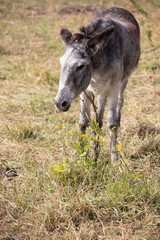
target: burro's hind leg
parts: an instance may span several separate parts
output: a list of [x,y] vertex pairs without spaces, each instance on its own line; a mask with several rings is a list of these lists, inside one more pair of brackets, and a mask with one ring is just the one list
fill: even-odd
[[111,154],[111,161],[114,162],[119,160],[119,157],[117,149],[117,143],[118,145],[117,137],[118,127],[120,127],[121,115],[121,111],[123,104],[123,94],[128,81],[128,79],[124,79],[120,84],[119,89],[114,90],[110,91],[110,93],[107,97],[108,107],[107,124],[110,134],[111,142],[111,146],[110,150]]
[[121,110],[123,106],[124,97],[123,96],[124,91],[128,82],[128,81],[127,77],[125,80],[124,78],[122,82],[121,82],[119,91],[118,96],[117,112],[117,114],[118,118],[119,116],[119,123],[121,119]]
[[107,122],[107,126],[109,130],[111,141],[110,151],[111,157],[111,161],[114,162],[118,161],[119,159],[117,148],[117,134],[118,128],[120,125],[120,111],[117,110],[118,106],[118,92],[114,90],[112,91],[111,91],[107,97],[108,109]]

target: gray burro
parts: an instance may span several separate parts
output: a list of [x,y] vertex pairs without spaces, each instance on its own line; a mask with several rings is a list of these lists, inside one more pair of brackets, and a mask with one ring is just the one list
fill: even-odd
[[64,44],[66,46],[66,50],[64,54],[60,59],[61,67],[61,73],[57,95],[55,99],[55,103],[58,109],[62,111],[66,111],[70,108],[72,101],[80,95],[81,106],[79,122],[83,134],[90,120],[90,116],[91,96],[97,96],[98,107],[97,114],[97,121],[100,127],[102,127],[104,110],[106,102],[107,100],[108,107],[108,111],[106,120],[108,129],[109,129],[111,138],[111,159],[113,162],[119,159],[116,146],[117,144],[117,130],[120,125],[121,113],[121,109],[123,105],[123,94],[127,84],[129,77],[136,67],[138,63],[140,55],[140,31],[139,26],[133,15],[128,11],[122,8],[113,7],[99,13],[88,25],[80,28],[80,33],[73,34],[67,29],[62,29],[60,33]]

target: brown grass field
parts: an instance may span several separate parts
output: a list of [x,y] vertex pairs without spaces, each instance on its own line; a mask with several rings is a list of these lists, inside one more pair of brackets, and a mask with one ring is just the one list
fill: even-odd
[[[0,240],[156,240],[160,239],[160,178],[160,86],[160,2],[156,0],[81,0],[77,1],[55,0],[0,0]],[[85,136],[86,148],[84,154],[77,142],[78,135],[79,99],[74,102],[68,112],[62,114],[54,107],[54,99],[58,86],[60,71],[59,57],[63,54],[64,48],[59,35],[60,29],[64,27],[68,28],[74,33],[78,31],[80,26],[84,25],[94,17],[99,10],[107,8],[113,6],[123,7],[131,11],[139,22],[141,30],[141,58],[138,67],[131,77],[125,93],[125,100],[122,115],[121,127],[119,131],[120,153],[122,157],[122,161],[114,167],[109,160],[109,135],[105,124],[100,135],[101,151],[97,167],[94,166],[94,155],[93,151],[94,139],[92,132],[94,121],[90,126]],[[74,154],[76,148],[78,155]],[[12,176],[13,172],[17,176]]]

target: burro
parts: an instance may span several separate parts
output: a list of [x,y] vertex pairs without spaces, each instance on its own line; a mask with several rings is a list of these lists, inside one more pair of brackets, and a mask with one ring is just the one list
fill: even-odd
[[57,95],[55,99],[55,104],[59,110],[66,111],[70,108],[72,101],[80,95],[81,107],[80,112],[79,123],[82,133],[85,133],[85,131],[90,119],[91,96],[97,96],[97,121],[100,127],[102,127],[105,104],[108,103],[108,111],[106,121],[111,137],[111,159],[113,163],[119,159],[116,146],[117,142],[117,130],[120,125],[121,113],[121,109],[123,105],[123,96],[129,77],[136,67],[138,63],[140,55],[140,31],[138,23],[132,14],[128,11],[122,8],[112,7],[101,12],[89,23],[84,27],[80,27],[80,32],[73,35],[68,29],[62,29],[60,33],[61,37],[66,48],[64,55],[60,59],[61,69],[61,73]]

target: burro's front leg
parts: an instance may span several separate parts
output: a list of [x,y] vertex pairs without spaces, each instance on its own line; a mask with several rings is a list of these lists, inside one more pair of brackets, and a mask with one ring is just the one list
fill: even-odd
[[[81,108],[80,113],[79,124],[81,128],[81,133],[84,134],[89,122],[91,121],[90,116],[90,106],[91,104],[93,108],[95,112],[95,114],[96,120],[100,128],[102,127],[104,109],[106,101],[106,96],[104,96],[98,95],[98,100],[97,98],[98,104],[98,110],[96,107],[94,101],[94,95],[90,92],[85,92],[80,95],[81,102]],[[96,132],[94,132],[95,136],[95,144],[94,148],[95,152],[95,165],[97,165],[97,161],[99,156],[99,150],[100,152],[99,145],[99,137]]]
[[111,145],[110,149],[111,159],[112,162],[115,162],[119,160],[119,157],[117,149],[117,143],[118,145],[117,138],[117,134],[118,128],[120,125],[120,112],[118,108],[118,93],[116,91],[112,91],[107,97],[108,109],[107,122],[107,126],[109,130],[111,141]]

